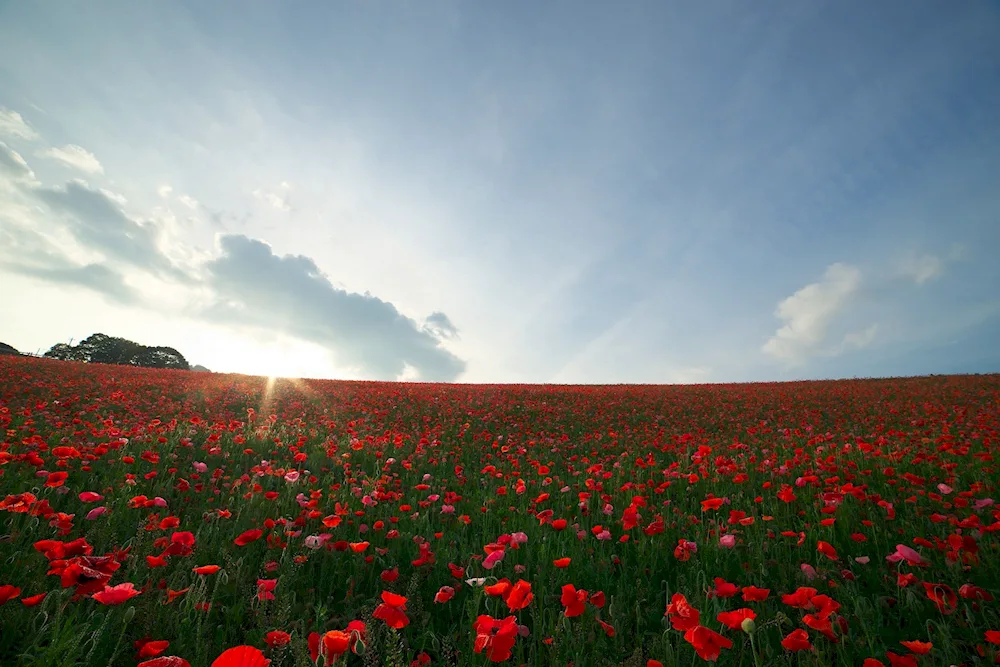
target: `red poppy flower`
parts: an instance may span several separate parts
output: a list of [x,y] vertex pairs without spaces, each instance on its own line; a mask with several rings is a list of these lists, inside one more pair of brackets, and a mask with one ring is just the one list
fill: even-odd
[[733,630],[741,630],[743,621],[748,619],[752,620],[756,618],[756,613],[747,607],[732,611],[722,612],[717,615],[717,620]]
[[769,597],[770,589],[757,588],[756,586],[747,586],[742,589],[742,596],[745,601],[751,601],[755,602],[764,601]]
[[150,658],[158,656],[164,652],[169,646],[169,641],[161,640],[153,641],[144,642],[139,649],[139,658]]
[[511,589],[505,597],[505,601],[511,611],[517,611],[525,608],[530,604],[534,597],[531,591],[531,584],[523,580],[519,580]]
[[910,641],[902,641],[899,643],[912,652],[919,655],[925,655],[929,653],[933,647],[932,642],[926,642],[915,640]]
[[140,594],[140,591],[135,590],[133,583],[128,582],[113,586],[105,586],[103,591],[93,594],[92,598],[101,604],[111,606],[119,605]]
[[270,660],[266,659],[260,650],[251,646],[244,645],[228,649],[218,656],[213,662],[211,667],[266,667],[270,664]]
[[177,656],[161,656],[139,663],[136,667],[190,667],[190,663],[184,659]]
[[801,629],[794,630],[781,640],[781,644],[787,651],[795,651],[808,650],[812,649],[808,634],[805,630]]
[[260,529],[251,529],[242,533],[234,540],[234,544],[238,546],[245,546],[253,542],[258,540],[262,537],[263,533]]
[[511,583],[508,579],[504,578],[493,584],[483,586],[483,589],[486,594],[493,597],[503,597],[511,588]]
[[409,620],[405,613],[406,608],[407,598],[384,590],[381,595],[382,603],[375,610],[373,616],[383,621],[390,627],[398,629],[405,627],[409,624]]
[[291,635],[285,631],[275,630],[267,633],[264,640],[267,645],[272,648],[284,646],[288,644],[291,640]]
[[450,586],[442,586],[436,594],[434,600],[435,603],[442,604],[447,602],[455,596],[455,589]]
[[590,596],[589,602],[596,608],[603,608],[606,603],[606,599],[605,595],[603,591],[598,591]]
[[994,599],[993,595],[981,588],[970,584],[964,584],[959,589],[958,593],[961,597],[972,600],[993,601]]
[[573,584],[565,584],[561,590],[561,603],[564,608],[564,615],[568,618],[575,617],[583,614],[588,596],[587,590],[577,590]]
[[350,647],[350,633],[339,630],[332,630],[323,634],[320,640],[320,654],[323,655],[327,664],[331,664],[335,662],[338,657],[348,651]]
[[45,484],[46,487],[55,488],[63,485],[68,477],[68,473],[59,471],[61,472],[53,472],[48,474]]
[[476,637],[474,645],[474,652],[478,654],[485,651],[487,659],[493,662],[502,662],[510,658],[512,649],[516,641],[519,629],[514,616],[509,616],[502,620],[495,619],[487,615],[480,615],[474,623],[474,628],[476,632]]
[[42,593],[34,596],[27,597],[21,598],[21,603],[26,607],[31,607],[36,606],[46,599],[47,593]]
[[696,653],[704,660],[712,662],[718,659],[722,649],[730,649],[733,645],[732,641],[708,628],[700,625],[696,625],[685,632],[684,639],[690,643],[695,649]]
[[916,657],[911,655],[898,655],[890,651],[887,651],[886,656],[890,663],[890,667],[920,667]]
[[817,589],[808,587],[799,587],[794,593],[782,595],[782,600],[783,604],[796,608],[803,609],[811,609],[813,605],[811,601],[813,597],[817,594]]
[[726,581],[719,577],[715,577],[714,580],[715,587],[714,591],[714,595],[719,598],[728,598],[737,594],[740,589],[735,585]]
[[699,625],[700,617],[700,612],[691,606],[684,595],[679,593],[674,593],[664,615],[669,617],[669,619],[674,629],[681,631],[686,631]]
[[571,559],[567,557],[563,557],[565,558],[560,558],[553,561],[553,565],[557,568],[566,568],[571,564]]
[[598,621],[605,633],[609,637],[614,637],[616,633],[613,626],[599,619]]
[[711,498],[706,500],[701,501],[701,507],[703,512],[710,510],[717,510],[722,507],[726,499],[720,498]]
[[818,541],[817,550],[829,559],[835,561],[839,560],[839,557],[835,548],[825,541]]
[[9,601],[17,598],[21,594],[21,589],[9,584],[0,586],[0,605],[2,605]]
[[927,596],[931,600],[935,603],[939,611],[944,614],[949,614],[954,611],[957,605],[957,596],[950,587],[944,584],[940,584],[927,582],[922,582]]
[[194,573],[201,575],[210,575],[218,572],[222,568],[217,565],[205,565],[192,568]]

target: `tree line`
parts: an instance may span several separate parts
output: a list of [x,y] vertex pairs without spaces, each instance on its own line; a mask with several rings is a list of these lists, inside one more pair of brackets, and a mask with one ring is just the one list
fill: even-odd
[[185,370],[191,370],[191,366],[182,354],[172,347],[154,346],[147,346],[122,338],[109,336],[101,333],[95,333],[74,346],[62,342],[53,346],[42,356],[58,360],[135,366],[153,368],[167,368]]

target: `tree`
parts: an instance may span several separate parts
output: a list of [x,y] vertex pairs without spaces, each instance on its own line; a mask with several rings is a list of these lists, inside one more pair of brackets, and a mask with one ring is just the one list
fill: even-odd
[[13,347],[5,343],[0,342],[0,355],[21,356],[19,351]]
[[172,347],[148,347],[127,339],[109,336],[101,333],[95,333],[74,346],[61,343],[53,346],[44,356],[50,358],[71,361],[81,361],[87,363],[96,363],[189,370],[190,366],[182,354]]
[[44,357],[66,361],[80,361],[77,357],[75,348],[65,343],[60,343],[55,345],[43,354]]
[[138,366],[154,368],[170,368],[184,370],[190,370],[190,366],[184,357],[172,347],[146,347],[131,358],[130,363]]
[[79,343],[76,347],[78,357],[82,360],[91,363],[99,363],[125,365],[137,365],[132,363],[132,359],[142,352],[145,346],[126,339],[109,336],[101,333],[97,333],[90,336]]

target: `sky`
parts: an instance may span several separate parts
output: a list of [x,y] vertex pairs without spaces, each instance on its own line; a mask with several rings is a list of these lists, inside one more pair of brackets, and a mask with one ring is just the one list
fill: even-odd
[[101,333],[178,349],[190,362],[218,371],[294,377],[516,383],[697,383],[990,372],[1000,368],[1000,3],[923,0],[776,2],[564,1],[210,2],[107,1],[84,3],[0,2],[0,284],[0,340],[29,353]]

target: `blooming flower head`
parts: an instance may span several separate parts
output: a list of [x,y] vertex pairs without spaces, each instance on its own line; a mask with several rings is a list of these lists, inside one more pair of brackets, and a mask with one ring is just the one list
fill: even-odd
[[373,614],[374,617],[384,621],[389,627],[401,629],[407,626],[410,622],[405,613],[406,609],[407,598],[403,596],[386,591],[383,591],[381,595],[382,603],[378,606]]

